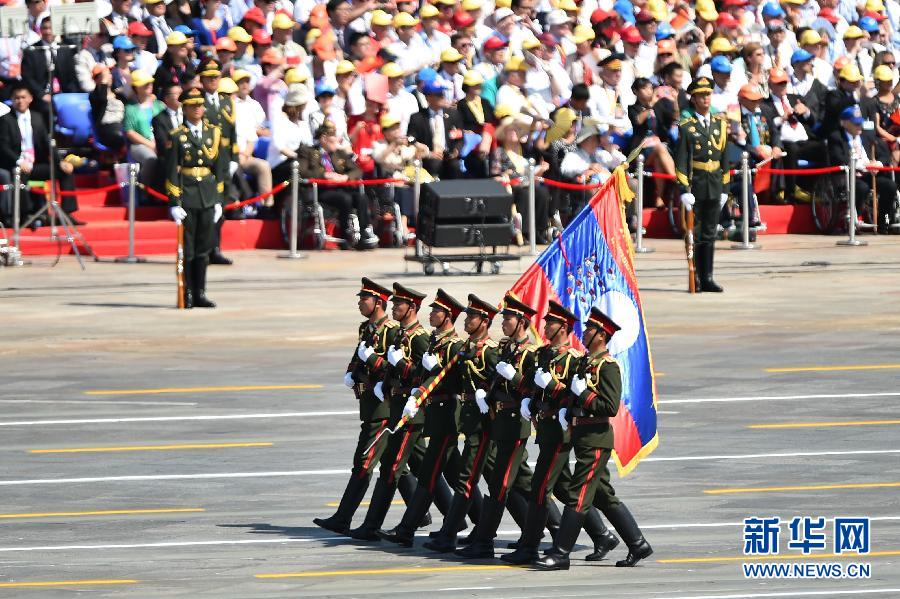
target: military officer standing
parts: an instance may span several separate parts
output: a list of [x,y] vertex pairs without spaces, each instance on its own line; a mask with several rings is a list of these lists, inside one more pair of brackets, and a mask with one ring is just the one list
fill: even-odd
[[401,326],[386,315],[387,303],[392,294],[390,290],[363,276],[358,305],[359,311],[366,319],[360,324],[358,334],[359,344],[348,366],[344,381],[346,386],[353,389],[359,404],[359,413],[361,428],[357,444],[354,450],[351,476],[335,514],[328,518],[317,518],[313,520],[316,525],[339,534],[346,534],[354,514],[366,493],[374,467],[379,461],[387,445],[388,436],[382,434],[378,442],[372,445],[376,438],[389,424],[390,405],[375,394],[375,385],[383,379],[388,368],[387,352],[390,347],[395,345]]
[[613,448],[614,432],[608,420],[618,413],[622,389],[621,372],[618,364],[608,351],[607,344],[619,327],[599,309],[593,307],[582,338],[588,353],[578,364],[577,371],[568,383],[569,392],[559,415],[560,421],[570,421],[576,464],[571,483],[572,494],[577,498],[575,504],[566,506],[552,552],[534,563],[535,568],[543,570],[564,570],[569,568],[569,556],[586,516],[592,505],[601,510],[624,540],[629,549],[627,557],[615,564],[620,567],[631,567],[653,553],[630,512],[615,494],[610,482],[608,463]]
[[185,308],[198,307],[212,308],[216,305],[205,296],[206,274],[209,254],[212,248],[215,223],[222,216],[221,189],[228,167],[220,152],[221,146],[221,132],[219,128],[203,121],[205,108],[203,94],[198,88],[183,91],[180,97],[184,119],[184,123],[171,132],[169,145],[166,149],[166,191],[169,199],[170,213],[177,224],[184,224],[185,298]]
[[724,291],[713,279],[713,261],[720,211],[727,198],[727,185],[730,180],[729,166],[725,158],[728,125],[724,114],[711,114],[712,83],[708,78],[700,77],[692,82],[688,90],[692,106],[679,125],[679,141],[675,156],[677,182],[681,191],[681,201],[685,210],[693,210],[695,214],[695,259],[700,291],[719,292]]
[[[452,464],[457,458],[458,417],[459,379],[455,376],[444,376],[434,387],[421,406],[425,413],[424,434],[430,439],[421,465],[417,471],[418,486],[399,524],[394,529],[377,531],[378,536],[385,540],[407,547],[412,547],[415,531],[427,512],[433,500],[441,474],[451,477],[459,468]],[[464,344],[455,331],[454,322],[465,308],[462,304],[442,290],[438,289],[429,318],[429,323],[434,329],[430,337],[427,351],[423,354],[417,377],[422,383],[410,396],[402,413],[412,419],[416,418],[420,410],[416,405],[416,400],[423,390],[433,384],[435,378],[453,358],[459,354]]]

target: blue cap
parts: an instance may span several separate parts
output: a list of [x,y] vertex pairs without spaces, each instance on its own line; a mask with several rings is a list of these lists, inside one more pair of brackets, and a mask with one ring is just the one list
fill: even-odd
[[192,29],[185,25],[177,25],[173,30],[180,32],[189,37],[196,37],[196,32]]
[[762,9],[762,16],[767,17],[782,17],[786,14],[782,7],[777,3],[770,2],[764,5]]
[[417,75],[417,81],[419,82],[426,83],[434,81],[438,77],[438,73],[434,68],[427,67],[420,70]]
[[126,36],[122,35],[118,35],[113,40],[113,50],[134,50],[136,47],[134,43]]
[[710,67],[713,72],[722,73],[731,73],[733,69],[731,64],[726,57],[721,55],[717,55],[711,59],[710,63]]
[[322,95],[329,94],[334,95],[336,92],[336,88],[332,85],[326,81],[322,81],[315,84],[314,90],[315,98],[319,99],[318,98]]
[[421,90],[424,95],[443,95],[446,90],[443,79],[437,76],[434,80],[425,83]]
[[857,125],[862,125],[864,121],[861,111],[858,105],[854,104],[844,109],[840,114],[840,120],[847,120]]
[[633,24],[637,21],[634,14],[634,6],[630,0],[616,0],[614,4],[613,10],[619,14],[625,22]]
[[676,33],[674,29],[670,23],[664,21],[658,24],[657,31],[655,35],[657,41],[670,38],[675,37]]
[[867,32],[871,33],[879,31],[879,26],[877,21],[873,17],[869,16],[864,16],[858,20],[858,26],[863,30]]
[[791,56],[790,63],[801,62],[811,61],[814,57],[811,53],[803,49],[797,49]]

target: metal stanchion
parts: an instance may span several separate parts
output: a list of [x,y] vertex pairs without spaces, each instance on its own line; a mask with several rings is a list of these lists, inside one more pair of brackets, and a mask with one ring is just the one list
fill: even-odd
[[637,192],[635,200],[636,224],[635,244],[634,253],[650,253],[655,250],[643,246],[643,234],[644,230],[643,223],[643,206],[645,175],[645,157],[640,153],[637,158],[636,174],[637,180]]
[[421,186],[421,169],[422,165],[421,160],[417,159],[414,162],[414,186],[413,209],[413,217],[415,220],[417,232],[416,231],[415,254],[416,257],[421,257],[422,253],[422,245],[418,233],[418,222],[420,198]]
[[535,186],[535,160],[530,157],[528,165],[528,209],[529,213],[528,218],[528,229],[530,248],[530,254],[533,256],[537,255],[536,240],[536,229],[535,216],[536,204],[535,195],[536,191]]
[[280,255],[279,258],[290,259],[305,259],[308,255],[298,252],[298,239],[299,217],[299,162],[293,161],[291,167],[291,211],[290,234],[290,250],[288,254]]
[[855,184],[857,168],[856,162],[858,158],[851,152],[848,174],[849,216],[848,230],[849,234],[848,239],[839,241],[835,244],[841,246],[862,246],[867,245],[867,242],[856,239],[856,228],[858,219],[856,205],[856,191]]
[[741,159],[741,175],[742,179],[741,188],[742,232],[742,242],[730,245],[732,249],[747,250],[757,249],[760,247],[750,242],[749,212],[750,180],[749,154],[743,151]]
[[20,208],[22,186],[21,179],[21,169],[17,165],[14,169],[13,184],[13,216],[14,220],[13,227],[14,232],[13,237],[14,246],[18,249],[20,240],[20,229],[21,207]]
[[135,257],[135,218],[138,163],[129,163],[128,196],[128,207],[127,207],[129,227],[128,232],[128,256],[116,258],[116,262],[133,264],[134,263],[145,262],[145,258]]

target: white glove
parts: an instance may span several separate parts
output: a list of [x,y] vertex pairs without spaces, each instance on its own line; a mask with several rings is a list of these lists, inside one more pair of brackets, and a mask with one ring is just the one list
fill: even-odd
[[567,408],[561,408],[558,414],[558,420],[564,433],[568,428],[568,423],[566,417],[567,412]]
[[416,397],[413,395],[411,395],[405,405],[403,411],[402,416],[408,420],[412,420],[416,415],[419,409],[419,408],[416,404]]
[[374,353],[374,348],[367,346],[364,342],[360,342],[358,348],[357,355],[363,362],[367,361],[370,356]]
[[346,372],[344,378],[344,383],[348,388],[352,388],[355,384],[351,372]]
[[176,224],[180,225],[186,217],[187,215],[186,211],[182,207],[178,206],[174,206],[170,208],[170,213],[171,217]]
[[529,408],[531,400],[531,397],[527,397],[522,400],[520,407],[521,417],[527,420],[531,420],[531,413]]
[[476,403],[482,415],[488,413],[488,406],[485,400],[487,393],[482,389],[478,389],[475,393],[475,397]]
[[507,380],[512,380],[516,373],[516,369],[511,365],[505,362],[497,362],[496,368],[496,372],[500,375]]
[[375,386],[373,390],[375,395],[379,399],[382,403],[385,399],[383,391],[383,382],[379,381]]
[[539,368],[535,374],[534,379],[534,383],[544,390],[552,379],[552,375],[541,368]]
[[218,203],[214,205],[214,222],[218,222],[221,218],[223,214],[223,210],[222,205]]
[[399,361],[405,357],[402,349],[394,348],[392,345],[387,352],[387,357],[389,362],[392,366],[396,366]]
[[427,371],[431,371],[437,366],[438,362],[437,358],[433,354],[429,353],[424,353],[422,359],[422,364]]
[[682,193],[680,197],[682,204],[686,210],[691,211],[695,202],[695,196],[691,193]]
[[729,197],[728,193],[722,193],[720,196],[720,208],[724,207],[727,202]]
[[572,393],[579,396],[584,392],[587,387],[586,381],[579,376],[580,375],[575,375],[572,379],[570,386]]
[[235,161],[231,161],[229,164],[229,174],[232,178],[237,171],[238,169],[238,163]]

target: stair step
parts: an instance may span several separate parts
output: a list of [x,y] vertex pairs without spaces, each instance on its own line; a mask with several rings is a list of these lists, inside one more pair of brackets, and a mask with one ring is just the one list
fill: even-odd
[[[97,206],[79,207],[79,209],[75,214],[79,219],[89,224],[95,222],[126,221],[128,217],[128,212],[126,207],[120,206],[115,207],[105,206],[101,207]],[[165,220],[169,218],[168,209],[164,206],[148,206],[144,207],[137,207],[135,211],[135,219],[138,221],[146,221]]]

